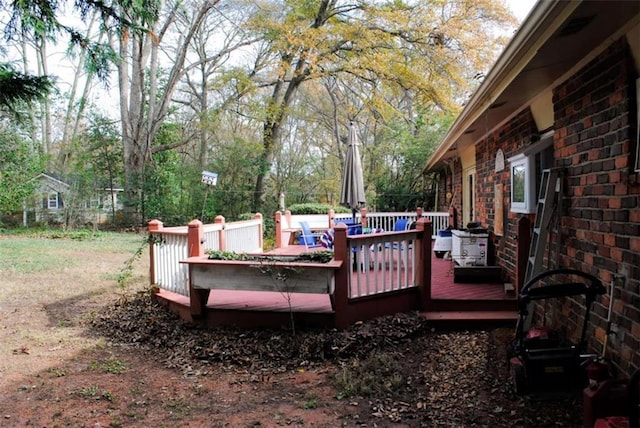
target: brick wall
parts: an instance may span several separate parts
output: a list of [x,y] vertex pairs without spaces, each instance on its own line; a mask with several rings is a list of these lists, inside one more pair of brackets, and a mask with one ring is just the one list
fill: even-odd
[[[504,281],[516,283],[516,263],[517,221],[521,215],[510,211],[510,170],[508,164],[505,160],[505,168],[500,172],[495,172],[495,161],[498,148],[502,150],[506,159],[521,152],[523,147],[530,144],[532,138],[537,132],[533,118],[528,108],[516,117],[501,129],[489,135],[476,145],[476,172],[477,176],[476,199],[476,217],[490,232],[495,259],[504,269]],[[503,202],[504,228],[502,236],[496,236],[495,231],[495,209],[494,196],[496,184],[501,184],[503,188]]]
[[[607,354],[620,375],[628,375],[640,365],[640,187],[638,175],[632,172],[632,138],[635,134],[635,73],[627,44],[623,39],[611,45],[607,50],[554,90],[554,112],[555,116],[554,151],[555,165],[566,168],[565,213],[561,220],[561,266],[573,268],[596,275],[608,287],[619,274],[625,278],[614,294],[612,321],[617,334],[608,336]],[[505,280],[515,282],[517,223],[523,214],[509,212],[510,180],[508,164],[502,172],[494,172],[496,151],[501,148],[506,159],[520,152],[537,131],[531,114],[528,109],[518,115],[501,129],[489,135],[476,146],[477,197],[476,208],[477,219],[490,230],[497,263],[504,268]],[[538,309],[549,322],[566,327],[567,335],[575,339],[584,315],[583,304],[580,299],[566,298]],[[602,296],[595,304],[588,333],[590,351],[601,353],[605,338],[609,300],[608,296]],[[504,206],[504,236],[495,236],[494,184],[503,184]],[[461,170],[457,168],[454,183],[459,192],[453,203],[459,211],[461,202],[459,190]]]
[[[614,294],[612,321],[618,333],[610,337],[607,347],[608,355],[621,373],[629,375],[633,368],[640,367],[640,189],[637,174],[632,172],[632,138],[635,134],[635,73],[628,48],[623,39],[612,45],[602,54],[569,79],[557,87],[554,92],[555,137],[554,146],[557,165],[566,168],[567,211],[561,222],[562,243],[561,265],[594,274],[608,287],[619,274],[624,278],[618,285]],[[595,304],[593,320],[596,329],[589,329],[591,350],[601,351],[604,343],[609,302],[608,295]],[[581,303],[571,299],[566,306],[569,319],[580,318]]]

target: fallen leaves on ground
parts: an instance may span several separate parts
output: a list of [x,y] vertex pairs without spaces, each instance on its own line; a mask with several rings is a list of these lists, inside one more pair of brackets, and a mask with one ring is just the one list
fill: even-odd
[[148,294],[139,293],[96,316],[92,322],[92,331],[119,345],[153,353],[156,359],[161,358],[166,367],[181,371],[185,377],[206,376],[215,365],[237,375],[237,382],[261,382],[277,374],[315,369],[328,373],[335,390],[335,399],[363,410],[359,413],[345,416],[345,424],[352,426],[384,426],[392,422],[406,426],[490,427],[569,427],[582,425],[581,405],[578,401],[538,402],[525,400],[513,394],[509,377],[505,348],[513,333],[508,329],[439,331],[416,313],[397,314],[357,324],[345,330],[297,330],[294,336],[290,330],[257,329],[243,330],[228,328],[206,329],[185,323],[154,302]]

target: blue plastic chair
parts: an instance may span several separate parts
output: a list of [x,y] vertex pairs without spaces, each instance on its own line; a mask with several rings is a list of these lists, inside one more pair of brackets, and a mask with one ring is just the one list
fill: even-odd
[[394,232],[403,231],[407,230],[407,228],[409,221],[408,219],[399,219],[395,222],[393,230]]
[[[409,224],[409,220],[407,219],[397,219],[394,225],[393,231],[396,232],[404,231],[408,229]],[[385,248],[390,249],[388,248],[396,249],[400,248],[401,251],[405,248],[402,246],[398,246],[398,243],[393,243],[391,244],[387,243],[386,245],[385,243]]]
[[313,233],[308,223],[302,220],[300,223],[301,232],[299,236],[299,242],[305,245],[306,249],[315,248],[322,246],[318,235]]

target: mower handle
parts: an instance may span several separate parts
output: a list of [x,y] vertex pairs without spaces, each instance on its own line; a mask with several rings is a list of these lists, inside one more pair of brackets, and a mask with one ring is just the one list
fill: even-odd
[[575,269],[565,268],[561,268],[543,272],[530,279],[522,288],[520,294],[520,298],[528,298],[530,288],[540,280],[550,276],[559,275],[576,275],[591,281],[586,291],[591,291],[587,294],[592,294],[594,297],[598,294],[603,294],[607,291],[599,279],[592,275]]
[[[520,315],[516,328],[516,337],[518,341],[519,348],[522,349],[524,335],[523,326],[524,316],[528,315],[527,305],[532,300],[529,291],[532,286],[542,279],[555,275],[575,275],[586,279],[590,281],[589,285],[578,283],[573,283],[567,284],[569,289],[567,291],[571,295],[576,295],[585,293],[586,303],[585,307],[586,313],[580,337],[580,348],[584,345],[586,333],[587,321],[593,301],[595,301],[595,296],[599,294],[603,294],[607,291],[599,279],[592,275],[578,270],[566,268],[559,269],[551,270],[538,274],[527,282],[522,288],[519,299]],[[544,291],[561,291],[561,284],[553,284],[543,287],[548,287],[548,290],[540,290],[539,297],[543,297]],[[553,296],[544,296],[548,298]],[[584,289],[580,288],[584,285]]]

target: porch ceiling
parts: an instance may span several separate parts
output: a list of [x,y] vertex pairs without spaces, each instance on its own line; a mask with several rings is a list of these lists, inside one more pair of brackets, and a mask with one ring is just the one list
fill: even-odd
[[572,69],[584,65],[584,61],[600,46],[622,36],[640,22],[640,2],[634,1],[549,1],[539,0],[529,16],[506,48],[481,85],[471,98],[427,164],[426,171],[438,170],[464,148],[474,144],[492,130],[530,105],[535,98],[554,86]]

